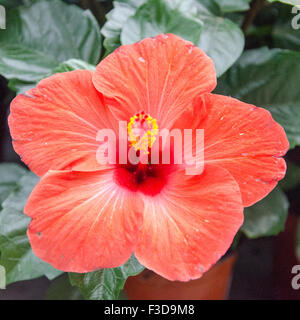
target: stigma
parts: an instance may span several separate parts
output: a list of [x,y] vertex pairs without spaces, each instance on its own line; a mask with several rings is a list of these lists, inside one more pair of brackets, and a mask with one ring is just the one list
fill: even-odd
[[135,150],[140,152],[144,154],[149,154],[149,150],[153,145],[156,139],[158,133],[158,129],[157,120],[149,115],[143,111],[131,117],[127,127],[128,133],[128,140],[130,144]]

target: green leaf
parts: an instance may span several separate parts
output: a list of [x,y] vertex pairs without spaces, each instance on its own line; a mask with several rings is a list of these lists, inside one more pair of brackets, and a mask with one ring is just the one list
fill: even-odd
[[[85,11],[74,5],[69,5],[59,0],[51,1],[39,1],[27,6],[23,6],[9,10],[7,14],[7,30],[0,30],[0,74],[10,80],[29,83],[34,83],[42,78],[49,73],[62,62],[72,58],[81,59],[93,64],[98,62],[101,50],[101,41],[100,32],[96,20],[89,11]],[[10,87],[19,86],[14,81]]]
[[219,15],[221,14],[219,5],[217,3],[215,0],[198,0],[194,1],[196,2],[198,10],[196,11],[201,12],[204,14],[210,14]]
[[110,53],[122,44],[127,44],[139,41],[146,37],[168,32],[173,33],[193,42],[202,49],[214,60],[218,77],[225,72],[239,57],[243,51],[244,43],[244,35],[238,26],[228,19],[221,18],[214,15],[221,13],[218,5],[210,0],[151,0],[147,0],[131,1],[118,1],[113,3],[115,7],[107,16],[107,21],[101,31],[105,37],[104,44],[106,50],[106,54]]
[[70,280],[72,285],[80,288],[81,293],[85,299],[94,300],[114,300],[118,299],[121,290],[123,289],[126,279],[130,276],[136,275],[143,271],[144,267],[140,265],[136,258],[133,255],[125,264],[121,266],[116,268],[106,269],[101,269],[97,271],[92,272],[83,274],[73,273],[69,273]]
[[216,92],[222,94],[234,97],[257,106],[264,107],[270,111],[275,120],[282,125],[286,132],[290,143],[290,147],[293,148],[300,143],[300,91],[297,84],[300,82],[300,53],[288,50],[261,48],[247,51],[229,71],[219,79]]
[[52,281],[50,285],[47,290],[45,297],[46,300],[81,300],[83,299],[80,293],[80,292],[79,288],[75,287],[70,284],[69,278],[67,274],[64,274]]
[[245,11],[249,9],[250,8],[249,3],[252,1],[250,0],[214,0],[214,2],[216,2],[219,7],[221,12],[224,13],[229,13],[234,12]]
[[300,6],[300,0],[267,0],[272,3],[273,2],[280,2],[286,4],[288,4],[294,6]]
[[280,186],[284,191],[288,191],[300,185],[300,166],[288,161],[287,164],[287,170],[285,178],[280,182]]
[[214,60],[217,76],[221,76],[227,69],[229,69],[240,56],[242,54],[244,46],[244,36],[240,28],[234,23],[228,19],[212,16],[202,17],[204,23],[200,40],[197,45],[199,47],[209,56]]
[[0,167],[0,209],[2,209],[2,203],[9,195],[9,194],[17,188],[17,182],[26,172],[26,170],[20,166],[15,164],[6,163],[2,163]]
[[277,187],[265,198],[256,204],[249,208],[245,208],[244,213],[244,222],[241,229],[245,234],[249,238],[256,238],[260,237],[277,235],[279,233],[284,230],[284,228],[288,212],[288,208],[289,204],[287,199],[284,193]]
[[199,41],[201,32],[202,24],[195,20],[190,18],[183,13],[183,9],[179,8],[187,1],[180,2],[172,0],[175,2],[160,0],[149,0],[137,10],[134,16],[128,19],[121,32],[121,44],[131,44],[137,42],[146,37],[152,37],[162,33],[173,33],[196,44]]
[[5,269],[4,267],[0,265],[0,289],[5,289],[6,287],[6,274]]
[[68,72],[75,70],[81,69],[82,70],[89,70],[93,71],[97,68],[96,67],[95,65],[92,65],[84,61],[76,59],[71,59],[69,60],[64,62],[60,64],[60,65],[53,69],[51,73],[53,74],[57,73]]
[[106,49],[106,55],[112,52],[121,45],[120,35],[123,28],[126,22],[129,17],[134,15],[136,11],[139,6],[146,2],[146,0],[126,1],[113,1],[114,7],[106,16],[107,21],[101,30],[102,35],[105,37],[103,45]]
[[[53,69],[50,74],[45,75],[43,78],[50,76],[56,73],[68,72],[71,71],[80,69],[83,70],[89,70],[94,71],[96,67],[96,66],[90,64],[84,61],[77,59],[70,59],[70,60],[63,62]],[[18,94],[27,92],[29,90],[37,85],[37,83],[24,82],[16,79],[13,79],[8,82],[8,87],[13,91],[17,92]]]
[[[30,246],[26,233],[30,218],[23,213],[23,210],[29,195],[38,181],[38,177],[27,170],[21,178],[16,173],[16,178],[14,182],[15,186],[10,194],[2,203],[2,209],[0,213],[0,253],[1,251],[0,263],[6,270],[6,284],[36,278],[45,275],[51,280],[63,272],[55,269],[35,256]],[[5,168],[10,172],[10,176],[12,177],[16,168],[11,166],[9,171],[7,165],[0,165],[0,169]],[[5,180],[5,175],[0,170],[0,181]]]
[[6,9],[25,4],[30,3],[31,0],[0,0],[0,5],[3,5]]
[[17,94],[21,94],[26,92],[32,88],[36,86],[36,83],[32,82],[27,82],[16,79],[12,79],[8,81],[8,88],[13,91],[17,93]]
[[293,50],[300,51],[300,31],[292,28],[291,21],[289,21],[285,23],[279,23],[275,24],[273,29],[272,31],[273,43],[274,47]]

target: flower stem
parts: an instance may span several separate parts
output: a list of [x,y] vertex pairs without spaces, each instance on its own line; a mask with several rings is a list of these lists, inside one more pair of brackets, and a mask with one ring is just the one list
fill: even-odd
[[253,22],[255,18],[259,12],[266,3],[266,0],[255,0],[252,4],[250,9],[247,13],[244,20],[242,25],[242,29],[244,33],[245,34],[248,28]]

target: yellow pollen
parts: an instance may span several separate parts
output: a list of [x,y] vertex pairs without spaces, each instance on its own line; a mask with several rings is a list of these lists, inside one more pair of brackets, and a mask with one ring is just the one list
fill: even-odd
[[158,129],[157,120],[148,115],[142,112],[131,117],[127,127],[128,131],[128,138],[130,145],[137,151],[139,150],[144,152],[145,154],[149,154],[148,148],[149,150],[153,145],[156,140],[156,137],[158,133]]

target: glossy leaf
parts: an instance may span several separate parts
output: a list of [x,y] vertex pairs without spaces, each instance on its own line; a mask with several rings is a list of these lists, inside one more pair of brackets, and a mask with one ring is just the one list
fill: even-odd
[[287,216],[289,203],[284,193],[277,187],[265,198],[256,204],[249,208],[245,208],[244,213],[245,220],[241,230],[245,233],[248,238],[256,238],[260,237],[276,235],[280,232],[284,230],[284,228]]
[[96,67],[96,66],[90,64],[84,61],[76,59],[71,59],[69,60],[64,62],[60,64],[60,65],[53,69],[51,73],[54,74],[56,73],[67,72],[80,69],[83,70],[89,70],[94,71]]
[[118,299],[121,290],[123,289],[126,279],[130,276],[136,275],[143,271],[144,267],[140,265],[136,258],[133,255],[125,264],[121,266],[116,268],[106,269],[102,269],[92,272],[83,274],[73,273],[69,273],[70,280],[72,285],[80,288],[81,293],[85,299],[92,300],[113,300]]
[[120,37],[122,29],[129,17],[134,15],[138,7],[146,2],[146,0],[126,1],[122,1],[114,1],[114,8],[106,15],[107,21],[101,30],[101,32],[105,38],[103,44],[106,49],[106,54],[109,54],[121,45]]
[[39,1],[27,6],[22,6],[8,10],[7,17],[7,29],[0,32],[0,73],[8,79],[16,79],[22,82],[33,83],[39,80],[49,73],[62,62],[72,58],[81,59],[93,64],[97,63],[99,59],[101,48],[100,32],[96,20],[89,11],[83,11],[78,7],[73,5],[69,5],[59,0],[51,1]]
[[[95,66],[88,63],[84,61],[77,59],[71,59],[64,62],[63,62],[53,69],[50,74],[45,75],[45,77],[47,77],[51,75],[56,73],[67,72],[79,69],[91,70],[93,71],[95,70]],[[19,94],[24,93],[38,84],[36,83],[25,82],[15,79],[11,79],[8,83],[9,88]]]
[[221,76],[226,70],[232,66],[235,61],[239,58],[243,51],[244,45],[244,36],[242,32],[238,26],[228,19],[212,16],[202,17],[204,23],[202,33],[199,41],[197,45],[213,59],[217,73],[217,76]]
[[221,14],[220,9],[220,7],[215,0],[195,0],[196,4],[197,4],[198,12],[202,12],[204,14],[210,14],[219,15]]
[[125,25],[122,30],[121,35],[121,44],[131,44],[137,42],[146,37],[153,37],[161,33],[172,33],[192,42],[197,43],[200,38],[202,23],[198,22],[184,15],[180,6],[182,6],[182,2],[174,1],[172,4],[170,1],[160,0],[148,0],[145,4],[140,7],[132,17],[127,20]]
[[245,11],[249,9],[250,8],[249,3],[250,5],[251,0],[214,0],[212,1],[216,2],[219,7],[221,12],[224,13],[228,13],[241,11]]
[[[14,182],[10,179],[14,186],[11,193],[2,203],[2,209],[0,213],[0,253],[1,251],[0,264],[6,269],[6,284],[12,283],[18,281],[36,278],[45,275],[51,280],[63,272],[55,269],[35,256],[31,249],[26,233],[30,218],[23,213],[23,209],[26,203],[28,196],[38,180],[38,177],[31,172],[25,171],[24,175],[20,178],[17,173]],[[11,178],[14,174],[15,168],[12,164],[9,171]],[[0,173],[0,181],[3,181],[2,176],[5,180],[5,175]],[[4,165],[7,170],[8,165]],[[2,170],[3,165],[1,165],[0,167]]]
[[300,92],[298,87],[300,71],[300,52],[276,49],[261,48],[247,51],[229,71],[219,79],[216,92],[222,94],[232,96],[241,100],[258,106],[267,108],[272,114],[275,120],[281,124],[285,130],[289,139],[291,149],[300,143]]

